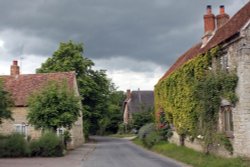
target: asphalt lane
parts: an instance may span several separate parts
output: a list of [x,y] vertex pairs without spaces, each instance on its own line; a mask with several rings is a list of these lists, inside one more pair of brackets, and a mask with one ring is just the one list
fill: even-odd
[[82,167],[182,167],[186,165],[177,162],[168,158],[166,158],[157,154],[150,152],[135,145],[129,141],[124,139],[118,139],[107,137],[91,137],[96,140],[96,147],[94,151],[85,159],[84,159],[82,163]]

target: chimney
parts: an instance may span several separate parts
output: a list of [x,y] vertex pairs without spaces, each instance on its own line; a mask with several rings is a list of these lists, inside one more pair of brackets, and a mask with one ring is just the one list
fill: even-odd
[[205,45],[209,39],[213,34],[213,32],[215,29],[215,16],[212,12],[212,7],[211,5],[207,5],[206,14],[204,16],[204,35],[202,39],[203,45]]
[[131,98],[131,90],[129,88],[127,91],[127,99]]
[[230,18],[228,14],[225,13],[225,9],[224,5],[220,5],[220,8],[219,13],[216,17],[217,25],[217,29],[223,26],[229,19]]
[[12,66],[11,64],[11,68],[10,71],[11,69],[10,73],[11,71],[11,76],[21,75],[20,74],[20,69],[18,65],[18,61],[14,60]]

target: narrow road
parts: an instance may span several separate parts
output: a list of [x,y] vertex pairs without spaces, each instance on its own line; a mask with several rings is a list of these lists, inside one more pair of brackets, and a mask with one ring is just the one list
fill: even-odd
[[124,139],[118,139],[107,137],[93,137],[97,142],[95,150],[87,157],[83,160],[82,164],[83,166],[81,167],[182,167],[186,165],[184,165],[167,158],[163,157],[159,155],[145,150],[135,145],[129,141]]

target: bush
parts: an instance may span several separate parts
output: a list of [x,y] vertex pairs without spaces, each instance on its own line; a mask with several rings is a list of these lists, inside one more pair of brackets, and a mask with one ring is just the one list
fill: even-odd
[[153,108],[148,108],[148,110],[140,112],[136,112],[132,114],[133,121],[132,122],[132,128],[137,129],[135,130],[139,130],[142,126],[146,124],[154,121],[153,118],[154,113],[153,112]]
[[31,141],[30,147],[31,151],[31,156],[35,156],[50,157],[56,157],[63,156],[63,148],[64,150],[63,144],[60,138],[55,134],[51,132],[47,132],[43,134],[40,139]]
[[140,128],[138,135],[139,139],[143,140],[146,136],[146,135],[151,133],[151,132],[155,131],[155,127],[154,123],[149,123],[145,125]]
[[170,138],[173,134],[173,133],[170,126],[167,124],[165,126],[158,129],[160,137],[161,135],[164,140],[168,140],[168,138]]
[[150,148],[161,141],[162,139],[162,138],[157,131],[151,131],[150,133],[146,135],[146,137],[142,140],[145,147],[146,146],[148,148]]
[[0,157],[20,157],[27,156],[29,154],[29,150],[28,145],[23,135],[16,133],[14,133],[8,136],[1,136],[0,141]]

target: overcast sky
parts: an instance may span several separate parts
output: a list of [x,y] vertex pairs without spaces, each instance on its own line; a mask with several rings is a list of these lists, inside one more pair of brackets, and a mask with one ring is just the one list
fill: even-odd
[[104,0],[37,0],[33,1],[29,0],[0,0],[0,74],[9,74],[9,67],[13,59],[21,61],[21,73],[34,73],[37,68],[57,49],[60,42],[66,42],[70,40],[84,43],[85,50],[84,55],[94,61],[96,69],[106,69],[108,75],[121,90],[131,89],[152,90],[158,80],[175,61],[178,57],[194,44],[199,42],[203,34],[203,14],[205,13],[206,5],[213,5],[213,14],[218,14],[219,9],[219,5],[225,5],[226,11],[231,16],[241,8],[249,0],[222,0],[218,1],[210,0]]

